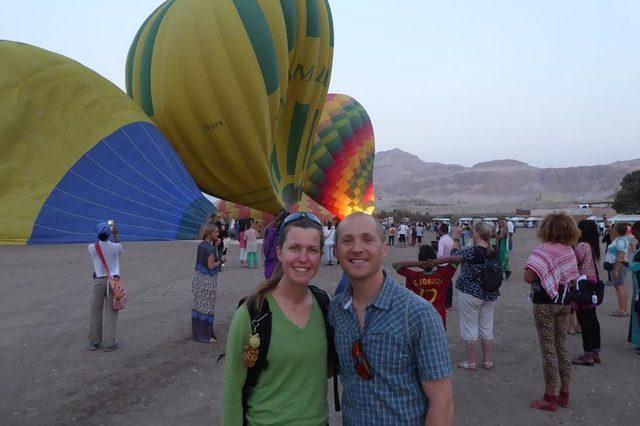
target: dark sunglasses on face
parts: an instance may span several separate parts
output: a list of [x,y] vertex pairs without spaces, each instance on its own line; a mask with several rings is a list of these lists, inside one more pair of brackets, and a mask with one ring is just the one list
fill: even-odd
[[293,222],[305,218],[307,218],[321,226],[322,226],[322,222],[315,214],[308,212],[297,212],[289,215],[285,218],[280,227],[281,231],[284,227]]
[[352,356],[355,362],[355,367],[356,371],[361,378],[368,380],[372,378],[372,373],[369,365],[362,351],[360,341],[356,339],[352,346]]

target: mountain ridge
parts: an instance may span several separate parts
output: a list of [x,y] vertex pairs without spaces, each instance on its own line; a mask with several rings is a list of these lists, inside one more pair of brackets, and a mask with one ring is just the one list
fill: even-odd
[[374,172],[374,179],[377,207],[386,207],[405,203],[410,199],[420,203],[449,203],[484,204],[523,203],[543,199],[548,201],[567,202],[580,200],[603,201],[611,199],[624,175],[632,171],[640,169],[640,158],[599,165],[583,166],[540,168],[515,159],[503,159],[481,162],[468,167],[457,164],[449,164],[422,161],[417,155],[396,148],[376,153]]

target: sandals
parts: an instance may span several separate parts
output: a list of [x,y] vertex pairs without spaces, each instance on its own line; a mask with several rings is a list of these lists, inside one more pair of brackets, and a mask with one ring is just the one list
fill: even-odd
[[590,359],[584,356],[585,355],[581,355],[571,360],[571,364],[575,365],[588,366],[593,366],[595,362],[594,359]]
[[492,368],[494,364],[490,361],[486,361],[482,363],[482,366],[483,368],[488,370]]
[[629,317],[629,313],[628,312],[616,311],[618,310],[614,311],[610,314],[610,315],[614,317]]
[[458,363],[457,362],[457,367],[464,369],[473,371],[477,370],[477,366],[475,362],[472,363],[465,360]]

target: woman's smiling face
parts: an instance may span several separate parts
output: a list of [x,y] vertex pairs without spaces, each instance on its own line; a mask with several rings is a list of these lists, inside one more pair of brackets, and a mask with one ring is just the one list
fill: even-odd
[[316,274],[320,263],[322,254],[321,243],[321,237],[317,229],[291,226],[287,231],[286,238],[281,248],[277,247],[277,254],[282,266],[285,278],[291,283],[303,285],[307,285]]

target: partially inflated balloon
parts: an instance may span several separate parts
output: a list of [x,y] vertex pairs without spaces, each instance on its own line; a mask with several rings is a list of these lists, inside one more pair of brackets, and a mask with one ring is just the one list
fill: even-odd
[[218,210],[218,216],[228,220],[229,219],[244,220],[253,218],[255,220],[260,220],[264,223],[270,223],[274,218],[274,216],[268,213],[264,212],[245,206],[225,200],[220,200],[214,204]]
[[310,198],[305,194],[303,194],[301,200],[290,207],[289,212],[309,212],[313,213],[320,218],[323,223],[329,221],[333,221],[336,215],[329,211],[325,208]]
[[215,210],[198,189],[175,152],[157,128],[129,97],[114,85],[94,72],[69,58],[30,45],[0,40],[0,189],[0,244],[33,244],[95,241],[94,227],[98,222],[114,219],[122,240],[166,240],[196,237],[202,221]]
[[169,0],[161,5],[143,24],[132,44],[127,61],[127,90],[167,136],[202,189],[219,197],[271,213],[299,200],[310,155],[310,148],[329,83],[333,48],[333,29],[327,0]]
[[328,94],[318,128],[316,141],[312,149],[311,160],[308,170],[305,191],[309,196],[333,213],[341,218],[355,211],[373,212],[374,205],[373,172],[375,149],[373,129],[368,115],[362,106],[354,99],[346,95],[338,94]]

